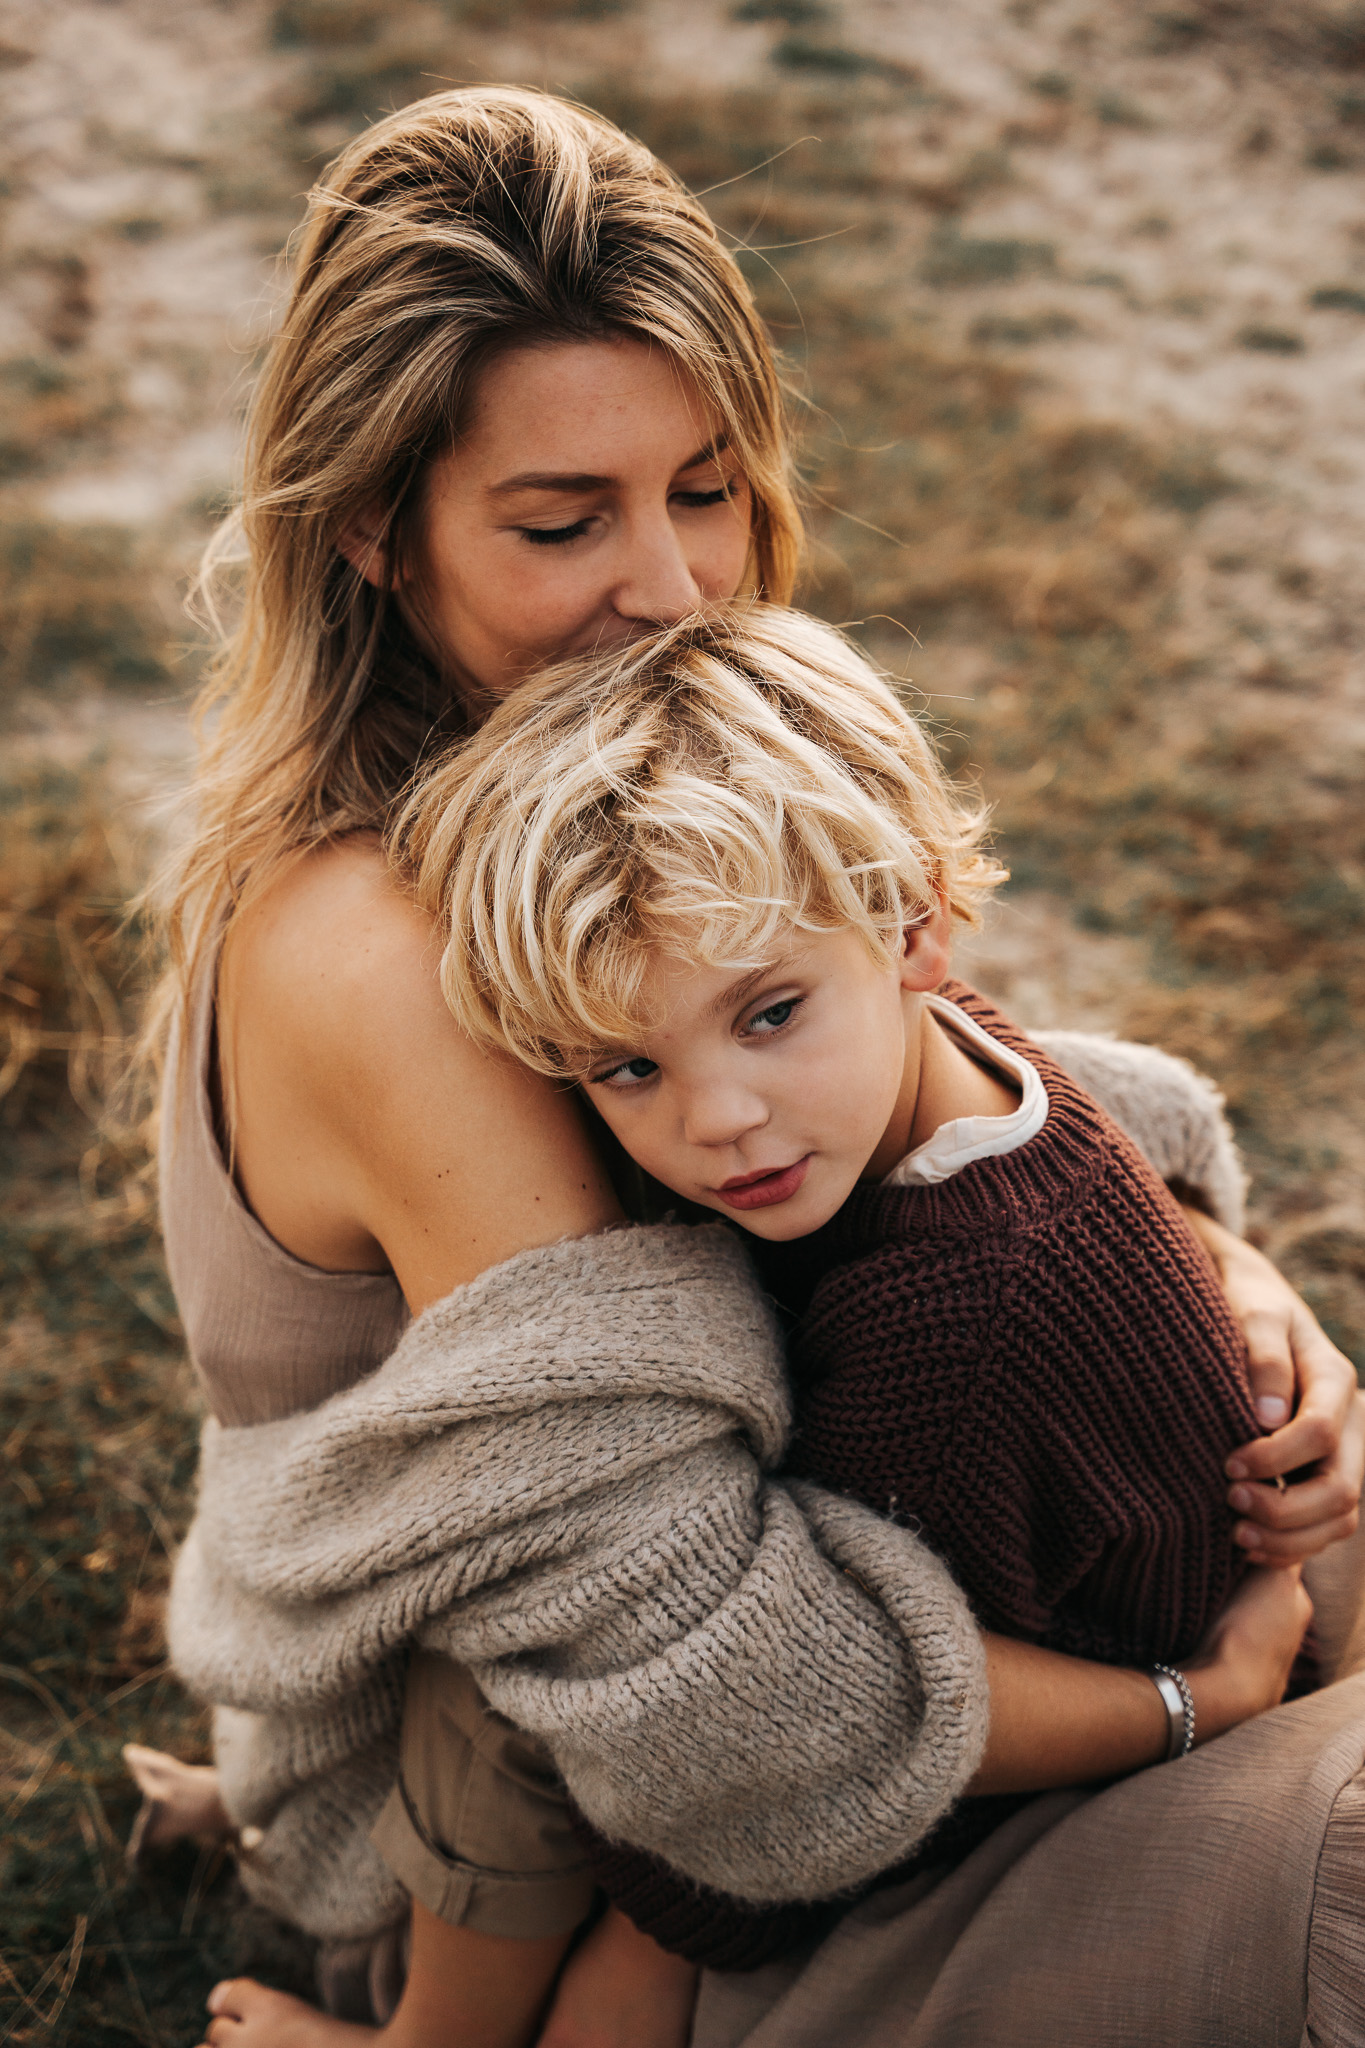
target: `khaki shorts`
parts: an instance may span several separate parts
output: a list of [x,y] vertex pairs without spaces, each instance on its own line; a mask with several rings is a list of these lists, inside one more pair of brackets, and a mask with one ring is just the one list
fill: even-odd
[[586,1856],[570,1825],[566,1793],[544,1748],[489,1708],[468,1672],[445,1657],[420,1652],[410,1665],[401,1740],[399,1779],[370,1835],[377,1849],[409,1893],[441,1920],[484,1933],[530,1939],[570,1932],[587,1915],[595,1889]]

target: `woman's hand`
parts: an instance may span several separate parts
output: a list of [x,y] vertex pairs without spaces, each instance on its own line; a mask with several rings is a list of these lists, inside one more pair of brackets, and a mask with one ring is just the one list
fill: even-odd
[[[1237,1449],[1228,1459],[1229,1504],[1241,1518],[1233,1536],[1256,1565],[1295,1565],[1356,1531],[1365,1465],[1365,1409],[1351,1362],[1331,1343],[1305,1304],[1262,1253],[1198,1211],[1185,1212],[1217,1268],[1230,1306],[1244,1333],[1254,1405],[1269,1434]],[[1272,1483],[1303,1467],[1315,1467],[1311,1477],[1287,1489]]]
[[1313,1610],[1297,1567],[1277,1570],[1253,1569],[1210,1629],[1197,1653],[1182,1666],[1195,1701],[1195,1740],[1200,1743],[1280,1703]]
[[613,1906],[568,1960],[539,2040],[539,2048],[685,2048],[691,2025],[697,1975],[695,1966],[665,1951]]

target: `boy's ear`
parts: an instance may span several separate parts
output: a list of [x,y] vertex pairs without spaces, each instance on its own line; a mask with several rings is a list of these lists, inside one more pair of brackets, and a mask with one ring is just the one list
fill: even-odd
[[[339,552],[364,579],[377,589],[385,584],[388,567],[388,558],[383,535],[383,518],[381,509],[377,504],[364,507],[344,526],[336,544]],[[401,568],[394,578],[395,585],[402,584]]]
[[945,898],[937,895],[933,907],[921,919],[904,929],[898,964],[901,984],[904,989],[919,993],[936,990],[948,975],[951,956],[951,912]]

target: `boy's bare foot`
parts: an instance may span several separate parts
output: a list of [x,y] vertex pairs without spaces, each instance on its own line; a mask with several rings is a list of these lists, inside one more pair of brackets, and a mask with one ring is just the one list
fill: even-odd
[[136,1744],[124,1745],[122,1756],[143,1797],[127,1847],[128,1862],[135,1867],[148,1852],[166,1848],[186,1838],[208,1845],[228,1841],[236,1831],[220,1799],[218,1774],[212,1767],[187,1765],[171,1755]]
[[270,1989],[248,1978],[223,1981],[210,1992],[207,2004],[212,2015],[202,2048],[375,2048],[376,2029],[332,2018],[298,1998]]

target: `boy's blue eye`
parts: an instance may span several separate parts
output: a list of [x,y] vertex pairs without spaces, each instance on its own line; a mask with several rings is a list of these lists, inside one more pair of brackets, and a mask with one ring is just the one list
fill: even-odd
[[757,1027],[763,1027],[758,1034],[763,1036],[765,1031],[777,1031],[789,1022],[799,1003],[799,998],[790,998],[771,1005],[750,1018],[745,1028],[747,1033],[753,1033]]
[[595,1077],[595,1085],[603,1086],[628,1087],[650,1079],[657,1070],[657,1063],[640,1056],[623,1063],[619,1066]]

